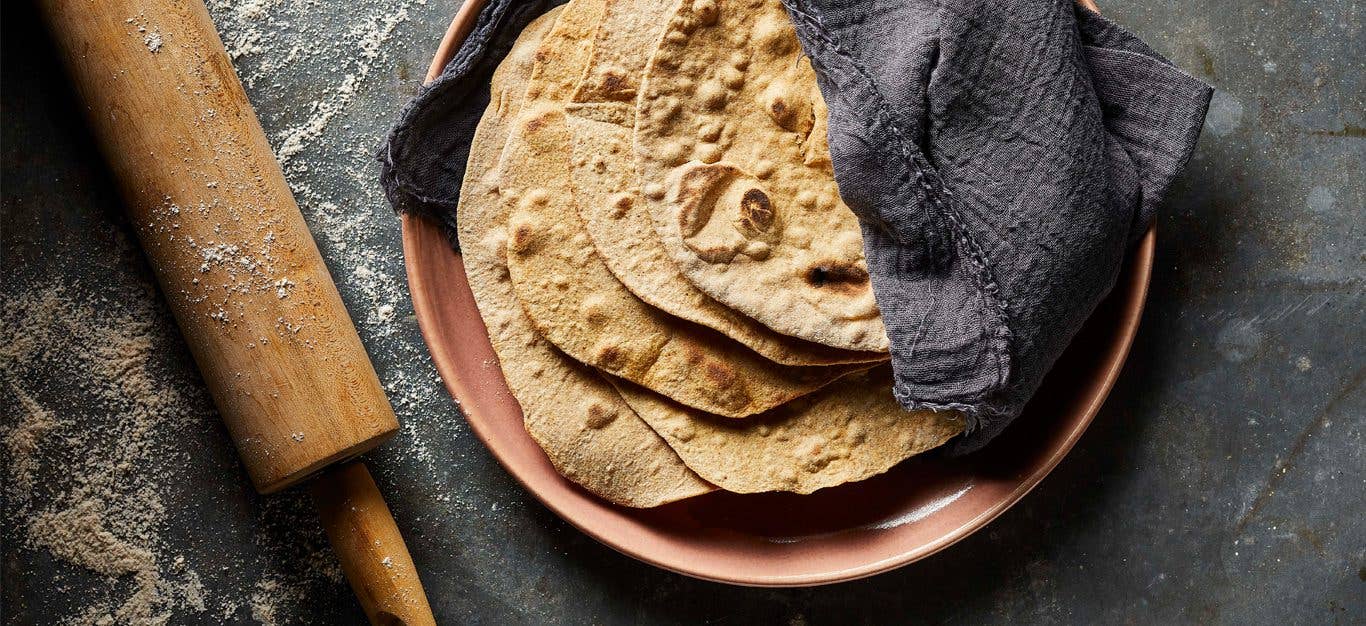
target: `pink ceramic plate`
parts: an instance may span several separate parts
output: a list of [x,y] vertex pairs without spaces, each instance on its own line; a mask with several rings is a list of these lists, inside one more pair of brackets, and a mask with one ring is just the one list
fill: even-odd
[[[715,493],[652,510],[633,510],[605,503],[559,476],[523,428],[520,408],[506,387],[481,319],[466,281],[462,259],[450,248],[437,223],[407,216],[403,221],[403,244],[410,289],[421,330],[442,378],[480,440],[516,479],[553,511],[585,533],[627,555],[679,573],[720,582],[759,586],[805,586],[849,580],[884,572],[928,556],[980,529],[1028,493],[1069,451],[1092,420],[1118,376],[1137,329],[1151,273],[1155,235],[1150,231],[1135,251],[1109,299],[1102,304],[1058,364],[1022,417],[984,451],[962,459],[915,458],[876,478],[807,495]],[[444,66],[474,22],[481,0],[467,0],[447,31],[428,78]]]

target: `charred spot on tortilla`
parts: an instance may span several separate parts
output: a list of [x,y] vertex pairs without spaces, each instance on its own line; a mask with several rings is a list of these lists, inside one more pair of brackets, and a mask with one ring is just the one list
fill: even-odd
[[867,271],[855,264],[835,262],[826,262],[808,268],[804,275],[805,281],[814,287],[845,293],[856,293],[868,287],[869,276]]
[[771,201],[768,195],[758,188],[752,188],[744,192],[741,199],[739,224],[741,232],[751,236],[767,233],[773,227],[775,215]]

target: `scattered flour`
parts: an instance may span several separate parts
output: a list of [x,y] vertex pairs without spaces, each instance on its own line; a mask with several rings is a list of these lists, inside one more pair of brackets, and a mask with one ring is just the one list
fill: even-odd
[[104,595],[89,598],[75,621],[83,623],[165,623],[174,610],[192,611],[203,604],[203,591],[190,571],[171,572],[158,556],[158,532],[167,517],[157,486],[168,471],[156,462],[174,463],[186,451],[170,449],[176,427],[203,417],[208,408],[202,398],[185,397],[177,380],[162,377],[155,367],[157,350],[166,350],[165,315],[156,310],[149,289],[141,288],[116,302],[74,297],[72,288],[48,286],[11,293],[0,313],[0,370],[5,384],[0,399],[4,414],[6,523],[20,533],[22,543],[107,578]]
[[27,394],[17,382],[7,375],[6,385],[19,404],[20,415],[13,425],[5,434],[4,443],[7,454],[9,497],[25,501],[31,496],[35,471],[38,469],[38,460],[35,455],[39,448],[40,442],[44,434],[57,426],[57,422],[51,413]]
[[352,31],[352,35],[359,38],[359,53],[354,63],[352,72],[345,74],[340,85],[334,90],[333,97],[314,103],[310,114],[304,123],[288,129],[277,135],[276,153],[283,166],[289,167],[291,159],[304,150],[310,142],[320,137],[332,120],[350,104],[356,95],[357,88],[369,75],[384,43],[391,38],[397,25],[410,18],[406,7],[401,6],[391,13],[372,17],[369,22]]

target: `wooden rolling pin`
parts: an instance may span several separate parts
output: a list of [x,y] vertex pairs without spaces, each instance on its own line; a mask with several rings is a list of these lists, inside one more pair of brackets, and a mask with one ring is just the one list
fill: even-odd
[[[263,493],[278,491],[371,449],[397,431],[396,418],[206,10],[200,0],[39,0],[41,9],[87,108],[89,122],[122,189],[129,216],[164,293],[256,488]],[[323,472],[312,489],[330,539],[368,617],[375,623],[431,624],[435,622],[408,552],[388,510],[363,464],[351,464]]]

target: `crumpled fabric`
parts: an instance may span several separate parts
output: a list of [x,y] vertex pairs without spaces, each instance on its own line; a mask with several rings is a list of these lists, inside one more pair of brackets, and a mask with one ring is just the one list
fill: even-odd
[[[829,143],[841,196],[860,219],[874,292],[891,340],[895,396],[906,409],[958,410],[968,417],[969,431],[950,445],[957,454],[980,449],[1017,417],[1076,332],[1115,283],[1127,248],[1147,231],[1169,187],[1194,149],[1212,91],[1114,23],[1067,0],[783,0],[814,68],[829,111]],[[525,24],[560,1],[489,0],[473,32],[437,81],[426,87],[404,111],[380,154],[383,185],[396,210],[429,216],[444,224],[454,246],[454,214],[471,137],[488,100],[488,79]]]
[[784,0],[806,52],[811,56],[830,114],[829,141],[841,196],[860,218],[872,284],[892,345],[895,397],[906,408],[956,409],[969,416],[969,432],[953,446],[959,453],[981,448],[1016,418],[1084,321],[1115,284],[1128,245],[1144,234],[1169,186],[1194,149],[1212,90],[1176,67],[1117,25],[1066,0]]

